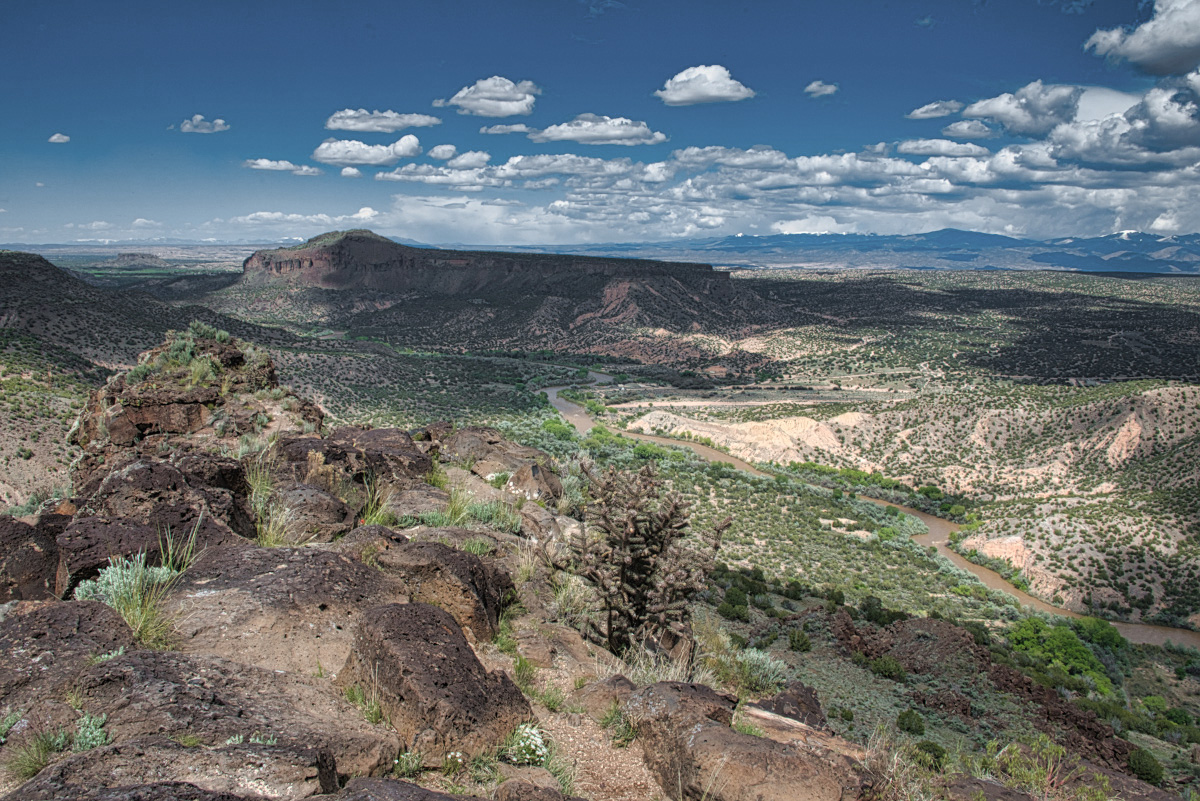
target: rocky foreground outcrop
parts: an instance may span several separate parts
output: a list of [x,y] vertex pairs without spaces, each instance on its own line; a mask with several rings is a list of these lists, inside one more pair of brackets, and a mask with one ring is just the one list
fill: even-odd
[[[801,684],[740,710],[765,736],[741,733],[731,726],[738,699],[701,685],[664,682],[642,687],[610,672],[616,660],[566,626],[548,622],[545,602],[530,587],[532,539],[554,539],[579,523],[551,511],[562,490],[558,467],[546,453],[507,441],[494,429],[434,425],[415,431],[345,427],[323,432],[321,411],[276,386],[273,366],[252,349],[199,327],[147,355],[136,381],[121,375],[91,397],[74,431],[84,453],[75,467],[76,492],[25,519],[0,518],[0,761],[0,792],[10,801],[41,799],[180,801],[328,798],[344,801],[439,801],[453,796],[401,779],[424,770],[420,782],[445,772],[445,787],[483,770],[489,797],[511,801],[563,801],[558,780],[540,766],[487,771],[516,729],[529,723],[572,728],[595,749],[614,751],[596,722],[620,710],[638,733],[615,777],[635,775],[671,799],[850,801],[871,789],[859,749],[829,732],[816,694]],[[947,656],[915,642],[944,641],[962,658],[988,666],[962,630],[941,621],[908,621],[881,631],[859,631],[843,612],[833,627],[848,648],[893,656],[913,669],[927,670]],[[440,526],[450,493],[430,481],[481,500],[519,504],[539,512],[517,515],[525,537],[463,520]],[[74,599],[76,591],[131,557],[165,573],[135,594],[136,604]],[[536,666],[556,672],[565,686],[575,683],[569,712],[551,687],[530,678]],[[630,798],[623,788],[599,783],[614,798]],[[992,665],[993,683],[1016,682]],[[517,597],[526,605],[520,621],[511,619]],[[1048,716],[1061,708],[1042,697]]]

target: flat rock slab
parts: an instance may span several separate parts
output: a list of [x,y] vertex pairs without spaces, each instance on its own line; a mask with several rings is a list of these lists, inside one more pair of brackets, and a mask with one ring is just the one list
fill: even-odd
[[729,727],[733,712],[733,699],[701,685],[662,681],[633,694],[625,703],[625,712],[637,728],[646,764],[665,791],[673,797],[714,801],[842,801],[860,796],[863,782],[852,760],[822,749],[786,744],[738,732]]
[[446,752],[460,751],[471,757],[500,744],[516,726],[534,717],[527,700],[507,675],[500,671],[488,673],[476,657],[455,620],[448,612],[425,604],[395,604],[373,608],[360,616],[352,654],[338,680],[343,683],[357,682],[377,694],[386,715],[409,749],[422,752],[427,767],[439,767]]
[[72,755],[51,765],[13,793],[10,797],[35,801],[50,801],[99,789],[109,789],[166,782],[184,782],[210,792],[252,795],[290,801],[339,790],[333,758],[318,750],[249,743],[212,748],[186,747],[164,737],[110,745]]
[[[261,797],[257,795],[249,796],[205,790],[189,783],[162,782],[152,784],[110,788],[100,788],[88,789],[76,787],[63,788],[63,793],[52,797],[56,801],[260,801]],[[29,796],[19,795],[19,790],[5,797],[5,801],[25,801]]]
[[482,801],[474,796],[449,795],[431,790],[400,780],[377,778],[356,778],[350,780],[337,797],[337,801]]
[[193,736],[206,746],[222,746],[231,736],[277,738],[278,744],[295,748],[313,748],[331,754],[340,775],[375,775],[391,769],[401,744],[388,727],[367,723],[358,709],[342,698],[326,679],[266,670],[225,660],[174,653],[139,651],[87,668],[75,685],[88,712],[108,715],[106,727],[115,743],[155,736]]
[[401,585],[380,570],[344,555],[317,548],[215,548],[208,551],[182,576],[167,607],[176,617],[181,651],[222,657],[273,670],[284,670],[306,675],[340,669],[350,654],[356,617],[365,609],[382,603],[408,600]]
[[23,602],[15,604],[0,623],[0,707],[22,712],[26,719],[50,728],[73,721],[77,715],[63,701],[65,693],[92,657],[134,647],[132,632],[119,615],[107,605],[97,602],[51,602]]
[[450,613],[469,639],[475,641],[489,641],[496,635],[502,604],[515,590],[511,578],[504,572],[484,562],[476,555],[436,542],[408,542],[378,553],[376,559],[380,567],[400,580],[412,601],[434,605]]

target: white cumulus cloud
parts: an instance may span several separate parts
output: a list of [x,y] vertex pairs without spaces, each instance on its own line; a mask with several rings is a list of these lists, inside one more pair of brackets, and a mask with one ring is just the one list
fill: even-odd
[[490,161],[491,155],[484,151],[468,151],[452,158],[447,162],[447,166],[454,169],[471,169],[485,166]]
[[755,96],[755,92],[733,78],[726,67],[719,65],[701,65],[685,69],[666,81],[663,88],[654,92],[666,105],[675,106],[715,102],[728,102],[744,100]]
[[499,124],[491,126],[484,126],[480,128],[479,133],[491,135],[499,135],[515,133],[534,133],[538,130],[523,123],[517,124]]
[[1042,136],[1050,132],[1057,125],[1070,122],[1075,118],[1083,91],[1083,87],[1067,85],[1048,85],[1038,80],[1021,88],[1015,93],[1007,93],[972,103],[963,112],[963,117],[987,119],[998,123],[1011,133],[1026,136]]
[[180,125],[180,131],[186,133],[197,133],[208,134],[221,132],[229,130],[231,126],[223,119],[218,118],[211,121],[206,120],[203,114],[195,114],[189,119],[183,121]]
[[810,97],[817,98],[832,95],[837,92],[839,88],[837,84],[826,83],[820,80],[814,80],[806,86],[804,90]]
[[964,107],[961,102],[953,100],[943,100],[929,103],[914,110],[905,115],[907,119],[922,120],[944,117],[958,112]]
[[441,119],[431,115],[412,113],[398,113],[392,110],[382,111],[368,111],[364,109],[343,109],[332,114],[325,124],[325,128],[331,130],[343,130],[359,132],[375,132],[390,133],[412,127],[427,127],[441,124]]
[[969,143],[955,142],[945,139],[920,139],[904,141],[897,146],[897,152],[908,155],[925,156],[970,157],[978,157],[991,155],[991,151],[979,145]]
[[528,138],[536,142],[573,141],[584,144],[603,145],[626,145],[657,144],[667,140],[667,136],[660,132],[652,131],[644,121],[636,121],[622,117],[614,117],[585,113],[568,122],[551,126],[539,132],[530,133]]
[[979,120],[961,120],[944,127],[941,134],[948,137],[967,139],[989,138],[995,136],[995,131]]
[[502,117],[530,114],[541,89],[532,82],[527,80],[516,82],[502,76],[493,76],[489,78],[477,80],[473,85],[464,87],[448,100],[440,99],[434,101],[434,107],[457,106],[459,114],[467,114],[489,117]]
[[428,156],[435,159],[444,160],[452,158],[457,154],[457,149],[455,145],[449,144],[443,144],[432,147],[428,152]]
[[362,177],[363,173],[358,168],[346,166],[342,168],[340,174],[342,177],[353,178],[357,178]]
[[308,165],[298,165],[286,160],[274,160],[262,158],[244,160],[243,166],[252,169],[270,171],[286,171],[296,175],[307,176],[319,175],[323,172],[318,168]]
[[340,166],[364,165],[377,166],[391,165],[401,159],[415,156],[421,154],[421,148],[417,137],[409,133],[390,145],[370,145],[357,140],[326,139],[314,151],[311,158],[320,162]]
[[70,136],[60,133],[56,133],[49,137],[47,141],[50,143],[54,143],[58,144],[62,143],[66,143],[70,141]]
[[1098,55],[1127,60],[1148,73],[1162,75],[1186,73],[1200,65],[1200,3],[1195,0],[1156,0],[1153,16],[1147,22],[1131,30],[1120,28],[1096,31],[1085,43],[1085,48],[1094,50]]

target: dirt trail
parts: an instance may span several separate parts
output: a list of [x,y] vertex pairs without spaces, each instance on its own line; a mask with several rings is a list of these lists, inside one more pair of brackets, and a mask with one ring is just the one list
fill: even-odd
[[[923,546],[933,546],[956,566],[973,574],[988,587],[1005,593],[1015,598],[1023,605],[1049,614],[1072,618],[1083,617],[1076,612],[1055,606],[1019,590],[993,571],[969,561],[948,547],[950,534],[959,529],[958,525],[917,510],[860,495],[863,500],[883,505],[895,506],[925,523],[930,532],[913,538]],[[1162,645],[1168,642],[1200,648],[1200,632],[1148,624],[1111,621],[1113,625],[1130,643]],[[689,449],[708,461],[727,464],[756,476],[770,476],[745,461],[704,445],[675,439],[622,430],[622,435],[634,439]],[[583,435],[596,424],[583,408],[559,396],[559,392],[568,387],[558,386],[544,389],[555,409]],[[613,379],[604,373],[588,372],[590,383],[609,383]]]

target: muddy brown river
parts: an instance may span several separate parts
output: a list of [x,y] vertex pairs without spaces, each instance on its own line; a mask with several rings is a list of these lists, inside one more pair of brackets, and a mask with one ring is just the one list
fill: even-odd
[[[1023,605],[1049,614],[1078,619],[1080,614],[1048,603],[1016,588],[994,571],[969,561],[948,547],[950,535],[959,528],[957,524],[911,508],[860,495],[863,500],[883,505],[896,506],[902,511],[918,518],[928,526],[929,533],[912,538],[919,544],[933,547],[956,566],[974,575],[989,588],[1003,592],[1017,599]],[[1157,625],[1111,621],[1113,625],[1131,643],[1162,645],[1168,642],[1200,648],[1200,632]],[[622,430],[621,435],[634,439],[689,449],[702,458],[711,462],[724,463],[756,476],[771,476],[743,460],[707,446],[676,439]],[[568,387],[558,386],[544,389],[555,409],[582,434],[586,434],[596,423],[584,408],[559,396],[559,392]],[[601,373],[588,372],[592,383],[608,383],[612,377]]]

